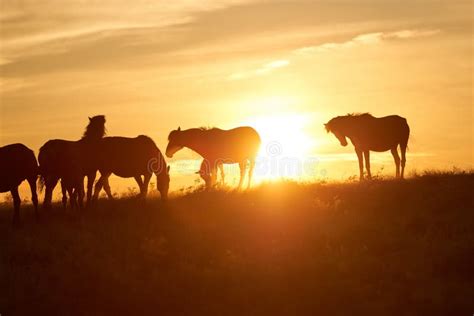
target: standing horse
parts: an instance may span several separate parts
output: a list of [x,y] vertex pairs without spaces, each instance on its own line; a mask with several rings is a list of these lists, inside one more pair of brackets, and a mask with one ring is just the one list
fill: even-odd
[[98,166],[101,176],[96,184],[94,192],[94,200],[97,200],[102,186],[111,200],[113,198],[108,180],[109,176],[113,173],[120,177],[127,178],[134,177],[138,184],[140,189],[140,196],[144,198],[147,195],[149,183],[153,173],[155,173],[157,181],[156,186],[161,195],[161,200],[167,200],[170,179],[169,174],[169,170],[162,154],[152,139],[143,135],[134,138],[118,137],[105,137],[100,142],[100,151],[98,154]]
[[33,204],[35,211],[35,216],[38,217],[38,201],[36,189],[36,181],[38,177],[38,164],[34,152],[24,145],[22,144],[12,144],[0,148],[0,192],[5,192],[10,191],[13,198],[14,207],[13,224],[18,223],[20,219],[20,214],[19,212],[21,201],[18,190],[18,186],[26,179],[28,181],[31,191]]
[[239,163],[240,171],[240,179],[238,187],[241,188],[247,167],[247,162],[249,162],[248,183],[248,187],[250,187],[252,177],[255,164],[255,159],[259,150],[261,142],[259,134],[252,127],[239,127],[229,130],[224,130],[216,128],[209,129],[201,128],[195,128],[181,131],[180,128],[171,132],[168,138],[169,142],[166,151],[166,155],[171,158],[175,153],[185,147],[189,148],[199,154],[209,163],[210,175],[210,181],[208,181],[208,188],[212,187],[216,180],[217,176],[217,169],[220,164],[228,164]]
[[95,158],[96,152],[101,149],[98,146],[98,142],[105,134],[105,116],[100,115],[89,118],[89,123],[82,138],[77,141],[70,141],[58,139],[48,141],[41,147],[38,158],[40,166],[41,183],[45,185],[46,189],[43,207],[47,208],[51,207],[52,193],[60,178],[62,182],[63,194],[63,201],[64,205],[66,201],[65,191],[70,191],[71,205],[74,205],[75,194],[71,194],[75,191],[78,194],[79,204],[81,208],[84,194],[83,180],[86,175],[88,179],[87,188],[87,202],[90,202],[93,184],[95,180],[97,169]]
[[[396,167],[396,177],[404,178],[404,172],[406,161],[405,157],[410,131],[409,127],[405,118],[395,115],[377,118],[367,113],[362,114],[349,114],[345,116],[339,116],[332,119],[325,125],[327,132],[332,132],[340,142],[342,146],[347,146],[347,136],[355,147],[359,163],[360,175],[360,179],[363,180],[363,159],[365,156],[365,162],[368,178],[371,179],[370,164],[370,151],[382,152],[390,150],[394,158]],[[397,147],[400,146],[401,154],[401,161],[398,153]],[[401,164],[401,174],[400,171],[400,162]]]

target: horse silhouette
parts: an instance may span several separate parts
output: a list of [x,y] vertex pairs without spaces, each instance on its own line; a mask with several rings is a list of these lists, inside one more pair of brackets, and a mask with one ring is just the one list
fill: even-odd
[[79,200],[79,195],[80,191],[83,195],[83,183],[81,180],[80,172],[78,172],[74,175],[70,174],[62,177],[60,181],[61,185],[62,199],[62,204],[64,209],[68,208],[67,207],[67,195],[69,194],[70,200],[70,204],[72,210],[78,207],[82,209],[82,204]]
[[170,179],[169,174],[169,169],[162,154],[152,139],[147,136],[141,135],[135,138],[117,137],[104,137],[100,142],[100,150],[97,156],[98,160],[98,169],[101,175],[95,187],[93,200],[97,200],[100,192],[103,187],[110,199],[113,199],[108,179],[112,173],[120,177],[127,178],[134,177],[139,186],[141,196],[146,197],[148,190],[149,183],[153,173],[155,173],[157,181],[156,186],[163,200],[167,200]]
[[14,224],[19,222],[20,218],[20,207],[21,201],[18,190],[18,186],[26,179],[30,186],[36,219],[38,216],[38,202],[36,184],[38,176],[38,166],[36,158],[33,151],[24,145],[18,143],[0,147],[0,192],[6,192],[10,191],[13,198],[14,209],[13,222]]
[[[410,131],[410,129],[405,118],[395,115],[377,118],[368,113],[362,114],[349,114],[345,116],[339,116],[332,119],[325,125],[327,132],[332,132],[340,142],[342,146],[347,146],[347,141],[346,137],[350,139],[355,148],[359,163],[360,179],[363,180],[363,160],[365,157],[365,162],[368,178],[371,179],[370,162],[370,151],[381,152],[391,150],[396,166],[396,177],[404,178],[404,172],[406,161],[406,152]],[[401,161],[398,153],[397,147],[400,146],[401,154]],[[400,171],[400,162],[401,164],[401,174]]]
[[186,147],[196,152],[201,155],[209,166],[209,172],[206,174],[210,177],[207,185],[209,189],[216,181],[217,175],[216,170],[220,164],[230,164],[239,163],[240,171],[240,180],[237,188],[242,187],[247,167],[247,163],[249,163],[248,180],[248,187],[250,186],[255,164],[255,159],[260,148],[261,140],[257,131],[250,127],[238,127],[230,130],[224,130],[216,128],[196,128],[185,130],[178,129],[173,131],[169,134],[166,155],[171,158],[176,152]]
[[89,204],[92,194],[92,188],[95,180],[97,169],[95,158],[95,154],[99,151],[98,142],[105,134],[105,116],[101,115],[89,118],[89,123],[81,139],[77,141],[71,141],[59,139],[50,140],[41,147],[38,157],[40,168],[41,182],[46,188],[43,207],[47,208],[51,207],[52,193],[60,178],[63,191],[63,205],[67,199],[64,192],[69,191],[71,200],[78,198],[79,205],[81,208],[84,195],[83,180],[86,175],[88,179],[87,186],[87,201]]
[[[212,176],[210,164],[208,160],[204,159],[203,159],[202,163],[201,163],[199,171],[196,172],[196,174],[199,174],[205,183],[206,187],[209,188],[214,184],[211,183],[212,179]],[[217,169],[219,169],[221,174],[221,184],[224,185],[225,183],[225,175],[223,165],[222,163],[218,163],[217,168],[215,172],[217,172]]]

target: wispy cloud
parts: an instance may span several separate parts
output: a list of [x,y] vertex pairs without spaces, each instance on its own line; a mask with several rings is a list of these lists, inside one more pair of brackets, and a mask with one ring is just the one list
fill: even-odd
[[93,34],[103,34],[130,29],[167,27],[192,21],[197,13],[218,10],[231,6],[243,4],[254,0],[232,0],[214,1],[210,0],[162,1],[136,0],[132,2],[125,0],[117,0],[112,3],[96,0],[68,1],[67,5],[63,0],[47,0],[43,1],[29,0],[23,0],[20,5],[17,1],[8,1],[2,2],[0,13],[0,26],[2,30],[2,59],[14,59],[19,55],[27,55],[31,47],[41,47],[48,43],[61,41]]
[[282,68],[287,66],[291,63],[287,60],[276,60],[271,62],[264,64],[258,68],[253,70],[241,72],[237,72],[232,74],[229,76],[229,80],[236,80],[245,79],[250,77],[259,76],[265,75],[279,68]]
[[[330,42],[294,49],[291,53],[298,55],[312,54],[334,50],[355,47],[365,45],[372,45],[382,43],[386,41],[397,40],[405,40],[415,38],[431,36],[440,33],[440,30],[436,29],[419,30],[417,29],[405,29],[391,32],[375,32],[359,34],[346,41],[338,42]],[[264,64],[256,69],[233,73],[227,78],[230,80],[239,80],[268,74],[276,69],[288,66],[292,58],[290,55],[287,59],[277,60]]]
[[292,52],[298,54],[309,54],[328,51],[337,49],[348,48],[357,46],[379,44],[386,41],[395,40],[402,40],[435,35],[441,32],[437,29],[431,30],[402,30],[390,32],[375,32],[362,34],[358,35],[347,41],[341,42],[332,42],[298,48]]

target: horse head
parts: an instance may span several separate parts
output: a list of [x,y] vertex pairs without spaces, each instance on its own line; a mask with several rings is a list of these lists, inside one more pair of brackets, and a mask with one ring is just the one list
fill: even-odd
[[336,118],[331,119],[328,123],[324,124],[325,128],[328,133],[331,131],[340,142],[341,146],[346,147],[348,144],[345,133],[343,132],[341,127],[339,123],[342,123],[338,121],[340,121],[340,117],[336,117]]
[[175,130],[171,131],[168,137],[168,142],[169,140],[166,150],[166,155],[168,158],[172,158],[175,153],[180,150],[184,147],[181,143],[181,129],[179,126],[177,130]]
[[170,178],[169,171],[170,173],[170,166],[166,166],[166,172],[156,173],[157,181],[157,189],[160,193],[162,201],[163,200],[167,200],[169,188]]
[[100,139],[105,136],[106,132],[106,130],[105,126],[106,120],[104,115],[96,115],[98,116],[89,117],[89,122],[83,135],[83,138],[92,139]]

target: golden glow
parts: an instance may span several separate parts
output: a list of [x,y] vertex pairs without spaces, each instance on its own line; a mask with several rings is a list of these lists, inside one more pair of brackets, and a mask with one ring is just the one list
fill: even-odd
[[[290,1],[283,5],[251,0],[197,1],[178,2],[138,0],[133,2],[121,0],[111,3],[95,0],[73,1],[66,6],[58,0],[3,1],[0,16],[2,23],[0,62],[0,145],[20,142],[37,151],[49,139],[79,139],[89,116],[103,114],[107,116],[108,135],[133,137],[142,133],[152,137],[162,151],[166,148],[168,134],[172,129],[211,126],[227,129],[248,124],[257,129],[263,140],[259,158],[320,159],[316,170],[318,178],[343,179],[357,173],[358,167],[353,146],[342,147],[334,136],[325,132],[323,124],[335,116],[353,112],[370,112],[376,116],[396,114],[406,117],[413,131],[409,144],[407,170],[451,167],[472,168],[474,155],[472,143],[472,5],[467,2],[454,5],[447,2],[432,7],[418,2],[403,7],[392,1],[382,1],[378,4],[347,1],[347,11],[315,1],[304,2]],[[172,190],[193,184],[201,157],[189,150],[183,150],[172,161]],[[389,153],[373,153],[373,170],[384,167],[390,175],[394,166]],[[182,161],[196,161],[188,167],[183,167]],[[280,177],[276,172],[264,178]]]
[[310,119],[301,114],[292,113],[292,114],[279,115],[257,118],[252,125],[259,133],[262,139],[262,145],[259,153],[259,157],[285,157],[304,158],[312,147],[315,141],[304,131]]
[[[286,168],[283,164],[290,160],[298,164],[302,164],[316,144],[314,138],[307,130],[311,121],[310,117],[301,113],[284,113],[286,114],[271,115],[253,118],[243,124],[254,127],[258,132],[262,140],[262,144],[256,161],[262,165],[267,165],[254,175],[257,182],[264,180],[271,180],[283,178],[301,178],[301,170],[289,166]],[[281,104],[283,101],[276,98],[270,98],[266,99],[268,103],[261,106],[270,107],[272,105]]]

